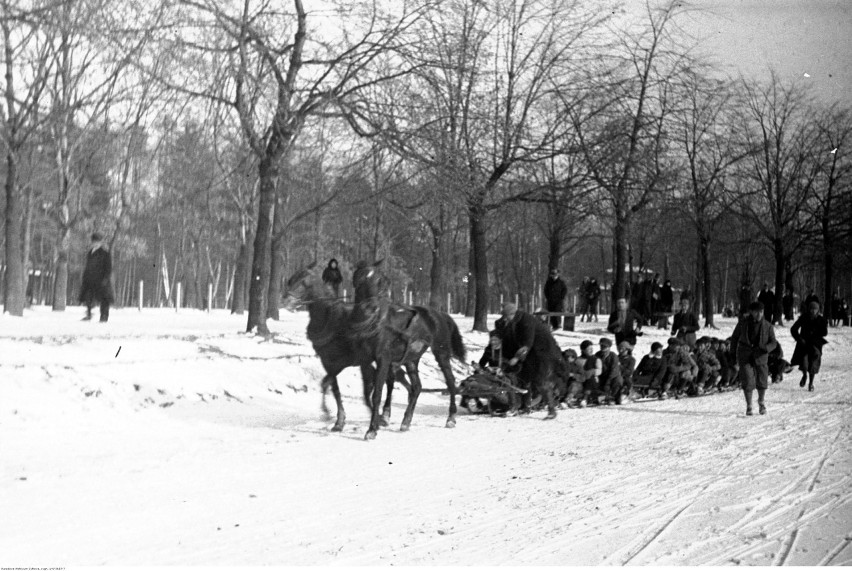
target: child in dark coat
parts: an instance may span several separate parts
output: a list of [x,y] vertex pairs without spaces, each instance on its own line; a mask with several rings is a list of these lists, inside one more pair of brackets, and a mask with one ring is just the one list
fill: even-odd
[[581,368],[583,372],[583,396],[578,404],[582,408],[586,406],[590,403],[598,404],[599,384],[598,380],[602,372],[602,364],[599,358],[595,354],[593,343],[589,340],[585,340],[580,344],[581,354],[577,359],[577,363]]
[[803,374],[800,383],[800,387],[804,387],[807,380],[809,392],[814,390],[814,380],[819,371],[821,363],[822,347],[828,342],[824,339],[827,334],[827,320],[820,312],[820,305],[818,301],[813,300],[808,303],[808,312],[798,318],[791,328],[791,334],[796,341],[796,345],[792,359],[792,365],[797,365]]
[[622,399],[629,396],[632,390],[632,382],[636,361],[632,354],[632,346],[624,340],[618,346],[618,357],[620,365],[620,370],[623,386],[621,393]]
[[610,404],[614,402],[617,406],[621,404],[621,393],[623,386],[623,381],[621,375],[621,366],[619,360],[618,355],[611,351],[612,344],[612,340],[602,337],[599,343],[600,351],[595,355],[601,361],[602,367],[602,371],[600,375],[600,389],[604,397],[605,404]]

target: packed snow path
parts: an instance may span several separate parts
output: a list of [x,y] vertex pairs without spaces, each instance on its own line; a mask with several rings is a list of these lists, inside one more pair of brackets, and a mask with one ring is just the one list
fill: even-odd
[[[434,392],[421,394],[410,433],[399,433],[406,392],[398,390],[391,428],[380,431],[377,441],[363,442],[369,416],[360,399],[360,380],[354,368],[340,376],[348,417],[344,433],[332,433],[320,410],[319,381],[324,374],[305,337],[306,313],[285,314],[269,340],[240,333],[245,319],[225,313],[115,310],[109,324],[80,323],[73,309],[61,314],[37,309],[20,318],[0,318],[0,566],[263,564],[422,565],[568,564],[573,565],[783,565],[852,564],[852,328],[831,329],[815,393],[799,388],[797,371],[767,392],[768,415],[746,417],[741,392],[729,392],[709,397],[560,411],[556,421],[543,422],[544,412],[510,419],[460,413],[456,429],[444,429],[448,398]],[[558,332],[557,340],[564,349],[603,335],[603,324],[579,324],[577,333]],[[471,320],[457,317],[472,360],[479,357],[487,335],[471,331]],[[430,356],[422,366],[425,388],[441,388],[442,380]],[[654,340],[666,340],[666,331],[649,329],[634,352],[640,358]],[[794,347],[787,328],[777,330],[788,359]],[[720,330],[700,333],[727,337],[734,321],[721,319]],[[455,363],[457,381],[467,375],[469,366]]]

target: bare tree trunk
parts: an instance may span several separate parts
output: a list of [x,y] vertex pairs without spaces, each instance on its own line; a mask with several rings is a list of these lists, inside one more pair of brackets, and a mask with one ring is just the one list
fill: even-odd
[[257,224],[253,251],[253,260],[251,270],[251,282],[249,288],[249,312],[246,331],[251,332],[256,328],[259,334],[268,335],[269,331],[266,324],[268,303],[268,290],[270,278],[271,241],[275,206],[275,184],[277,176],[277,167],[275,163],[278,157],[271,158],[267,156],[261,160],[259,168],[259,204]]
[[781,239],[775,239],[773,246],[775,257],[775,278],[774,282],[775,288],[775,299],[773,311],[773,321],[783,325],[782,305],[785,265],[786,258],[784,244]]
[[[443,258],[441,254],[444,231],[444,222],[445,216],[443,204],[441,205],[437,224],[430,223],[429,226],[432,236],[430,282],[429,306],[436,309],[441,309],[445,301],[443,282],[444,267],[443,264]],[[450,308],[445,308],[448,312]]]
[[23,239],[22,254],[24,281],[24,286],[25,292],[29,281],[30,271],[32,266],[30,258],[33,229],[32,225],[33,211],[33,192],[31,188],[27,188],[24,192],[24,222]]
[[5,187],[6,200],[5,233],[5,256],[6,268],[4,286],[4,312],[8,313],[13,316],[22,316],[25,303],[24,274],[24,264],[21,256],[22,252],[21,233],[22,228],[21,199],[17,185],[17,168],[18,164],[16,152],[11,149],[7,148],[7,167]]
[[700,248],[703,279],[703,289],[704,307],[705,327],[715,327],[714,322],[714,316],[712,299],[712,286],[710,270],[710,264],[709,241],[706,239],[700,239]]
[[[286,239],[284,213],[283,206],[279,197],[276,205],[273,224],[274,236],[271,246],[271,259],[270,280],[268,294],[268,304],[267,317],[274,320],[280,320],[279,305],[281,297],[281,285],[283,280],[285,268],[285,246]],[[317,213],[317,228],[319,228],[319,217]],[[316,250],[315,256],[319,254]]]
[[[626,295],[625,280],[625,266],[628,258],[627,247],[627,237],[629,226],[629,220],[622,214],[618,213],[615,220],[614,237],[614,255],[615,253],[613,283],[612,285],[610,303],[613,305],[615,300]],[[608,311],[612,311],[612,306]]]
[[488,288],[488,278],[486,227],[486,209],[480,204],[472,204],[469,209],[471,241],[471,248],[473,256],[472,265],[472,278],[475,296],[473,331],[488,332],[487,318],[489,286]]
[[822,237],[821,244],[823,257],[824,271],[823,312],[827,313],[831,311],[830,305],[831,301],[834,273],[834,260],[832,252],[832,236],[829,225],[829,220],[828,215],[824,214],[821,221]]

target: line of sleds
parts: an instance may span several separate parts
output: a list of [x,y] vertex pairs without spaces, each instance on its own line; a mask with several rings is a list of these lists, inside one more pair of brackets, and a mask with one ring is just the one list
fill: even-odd
[[[641,375],[631,376],[631,382],[624,387],[618,398],[614,398],[611,392],[596,386],[590,391],[589,386],[573,375],[567,363],[565,369],[559,372],[556,384],[556,398],[561,408],[581,408],[613,405],[627,403],[641,403],[704,397],[740,389],[734,357],[729,351],[719,371],[702,379],[695,377],[687,380],[667,378],[664,374],[653,378]],[[535,387],[522,386],[514,368],[506,366],[483,366],[473,363],[474,372],[460,383],[461,406],[468,409],[471,414],[487,414],[504,417],[529,412],[520,408],[523,396],[531,392],[531,410],[541,410],[546,405],[540,395],[536,394]],[[772,383],[780,383],[793,368],[784,358],[780,346],[770,354],[769,371]],[[567,350],[562,353],[564,358],[574,351]]]

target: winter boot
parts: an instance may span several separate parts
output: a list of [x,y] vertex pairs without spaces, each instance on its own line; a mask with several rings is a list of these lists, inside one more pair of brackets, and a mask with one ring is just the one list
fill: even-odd
[[753,416],[752,404],[752,400],[753,392],[750,390],[743,390],[747,407],[746,412],[746,416]]

